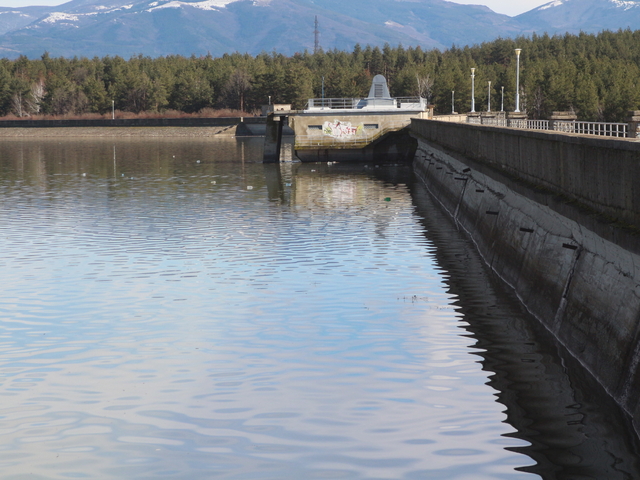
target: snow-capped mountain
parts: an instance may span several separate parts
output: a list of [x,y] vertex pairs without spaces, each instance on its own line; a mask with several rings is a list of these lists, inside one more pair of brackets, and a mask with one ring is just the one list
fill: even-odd
[[27,7],[18,9],[0,8],[0,35],[8,32],[17,30],[26,26],[37,20],[51,8],[45,7]]
[[628,28],[635,29],[640,28],[640,1],[624,0],[555,0],[516,17],[520,22],[534,28],[538,33],[546,32],[550,34],[569,32],[574,33],[585,32],[594,33],[604,30],[615,30]]
[[[143,54],[152,56],[174,54],[203,55],[209,52],[214,56],[236,51],[254,54],[274,50],[286,54],[314,49],[314,18],[318,15],[321,46],[326,49],[352,49],[356,43],[382,46],[386,43],[440,48],[484,41],[491,35],[513,35],[520,31],[518,24],[509,17],[497,14],[486,7],[462,5],[440,0],[148,0],[73,0],[58,7],[48,7],[27,12],[27,9],[0,9],[0,53],[10,57],[25,54],[30,57],[40,56],[46,50],[53,56],[90,56]],[[12,21],[2,23],[3,16]]]
[[321,46],[325,49],[351,50],[355,44],[384,46],[384,44],[444,48],[454,45],[460,46],[536,32],[597,32],[603,29],[640,28],[640,0],[557,0],[514,18],[498,14],[483,6],[462,5],[443,0],[73,0],[57,7],[0,8],[0,55],[13,58],[21,54],[34,58],[48,51],[51,56],[93,56],[118,55],[126,57],[137,54],[154,56],[175,54],[188,55],[219,55],[236,51],[254,54],[274,51],[288,55],[314,49],[314,18],[318,16]]

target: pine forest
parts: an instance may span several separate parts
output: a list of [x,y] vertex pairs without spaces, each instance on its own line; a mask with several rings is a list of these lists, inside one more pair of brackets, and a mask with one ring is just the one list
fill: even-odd
[[52,58],[45,52],[40,59],[0,59],[0,116],[31,118],[41,116],[111,115],[112,110],[134,114],[213,114],[217,111],[235,111],[250,115],[269,102],[291,104],[296,108],[303,108],[308,98],[357,98],[366,96],[374,75],[382,73],[387,79],[393,97],[422,96],[435,106],[436,113],[469,112],[471,103],[471,68],[475,68],[475,111],[486,110],[490,92],[493,110],[514,110],[516,71],[515,49],[520,47],[520,109],[534,119],[545,119],[554,111],[574,111],[582,121],[625,121],[630,110],[640,109],[640,31],[622,30],[617,32],[557,36],[537,35],[512,39],[499,39],[479,45],[462,47],[453,46],[445,51],[386,45],[382,48],[356,45],[351,52],[334,50],[300,53],[290,56],[265,52],[256,56],[238,53],[226,54],[219,58],[171,56],[155,58],[136,56],[129,59],[107,56],[103,58]]

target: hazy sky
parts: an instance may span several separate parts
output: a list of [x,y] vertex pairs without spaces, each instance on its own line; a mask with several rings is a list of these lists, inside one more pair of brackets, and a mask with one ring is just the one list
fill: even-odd
[[[550,2],[552,0],[449,0],[462,4],[478,4],[485,5],[497,12],[513,16],[532,9],[536,7]],[[58,5],[63,3],[67,0],[0,0],[0,6],[5,7],[11,7],[33,5]]]

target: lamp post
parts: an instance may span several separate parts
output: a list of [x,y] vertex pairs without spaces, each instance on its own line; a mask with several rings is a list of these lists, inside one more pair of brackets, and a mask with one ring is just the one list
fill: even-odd
[[115,102],[116,101],[112,100],[112,120],[115,120]]
[[504,86],[502,86],[501,89],[501,112],[504,112]]
[[452,91],[452,114],[455,114],[455,91]]
[[475,68],[471,68],[472,91],[471,94],[471,113],[475,113],[475,102],[474,98],[475,92],[474,93],[475,85]]
[[515,49],[516,54],[517,58],[516,81],[516,103],[515,112],[520,113],[519,104],[520,97],[519,92],[519,76],[520,66],[519,68],[520,62],[520,54],[522,50],[523,49]]
[[488,81],[488,107],[487,112],[491,112],[491,81]]

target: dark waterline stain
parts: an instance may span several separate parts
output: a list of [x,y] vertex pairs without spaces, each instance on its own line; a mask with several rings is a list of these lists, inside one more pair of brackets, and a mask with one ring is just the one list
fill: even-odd
[[530,446],[509,448],[527,455],[536,461],[536,465],[518,469],[537,474],[546,480],[565,479],[640,479],[640,444],[628,417],[593,378],[540,323],[527,312],[512,292],[487,267],[468,238],[458,231],[450,216],[443,212],[420,181],[416,180],[412,186],[412,197],[425,229],[425,236],[437,246],[434,254],[438,263],[449,275],[446,281],[452,294],[457,296],[456,306],[469,325],[465,327],[477,341],[484,370],[492,372],[489,384],[499,392],[497,400],[506,406],[507,421],[518,430],[513,436],[529,442]]

